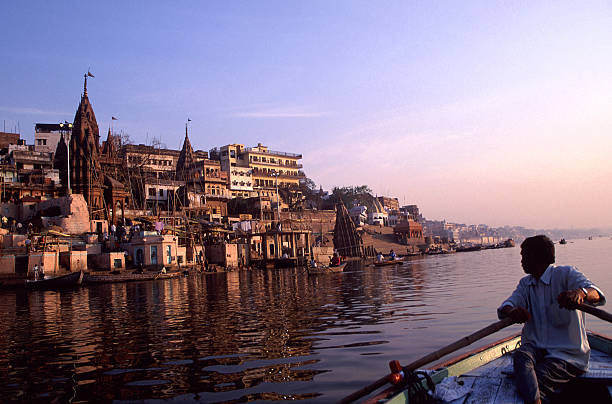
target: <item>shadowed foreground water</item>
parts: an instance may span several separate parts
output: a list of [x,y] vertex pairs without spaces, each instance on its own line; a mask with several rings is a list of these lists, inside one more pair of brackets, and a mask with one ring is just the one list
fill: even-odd
[[[88,401],[227,402],[295,400],[311,403],[331,403],[388,373],[387,362],[396,358],[405,364],[495,321],[495,308],[514,288],[522,274],[519,247],[515,248],[416,258],[402,266],[377,268],[352,262],[343,274],[308,275],[300,269],[219,273],[161,281],[103,285],[64,292],[0,291],[0,395],[3,401],[71,402]],[[576,239],[565,245],[557,245],[557,264],[575,264],[612,297],[611,239],[601,238],[590,241]],[[592,329],[612,336],[612,326],[590,316],[586,323]],[[515,325],[483,341],[490,341],[521,330]]]

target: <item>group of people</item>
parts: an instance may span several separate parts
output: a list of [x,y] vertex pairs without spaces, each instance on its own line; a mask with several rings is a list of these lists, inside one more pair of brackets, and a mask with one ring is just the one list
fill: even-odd
[[[377,262],[381,263],[385,261],[384,254],[383,256],[382,252],[378,252],[376,259]],[[396,260],[397,258],[397,256],[393,249],[391,249],[389,253],[389,260],[392,261]]]
[[[332,257],[330,258],[330,262],[329,266],[332,267],[336,267],[341,265],[343,260],[343,259],[336,250],[333,253]],[[310,267],[315,268],[319,267],[316,260],[313,256],[310,261]]]

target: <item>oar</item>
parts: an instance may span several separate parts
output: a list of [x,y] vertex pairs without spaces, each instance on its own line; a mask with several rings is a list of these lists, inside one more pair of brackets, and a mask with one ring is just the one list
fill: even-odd
[[[507,317],[488,326],[474,333],[448,345],[415,361],[401,368],[404,373],[411,372],[446,355],[471,344],[512,324],[513,320]],[[393,372],[383,377],[371,384],[353,393],[339,401],[338,404],[347,404],[353,402],[390,382],[397,377],[397,373]]]
[[603,320],[608,322],[612,322],[612,314],[609,313],[605,311],[594,307],[587,304],[578,304],[577,303],[576,308],[580,310],[590,314]]

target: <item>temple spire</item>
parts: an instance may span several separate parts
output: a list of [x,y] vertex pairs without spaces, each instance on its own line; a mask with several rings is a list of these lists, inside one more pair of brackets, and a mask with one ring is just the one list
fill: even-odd
[[96,77],[88,70],[89,71],[85,74],[84,75],[84,91],[83,96],[86,97],[87,97],[87,81],[88,77]]

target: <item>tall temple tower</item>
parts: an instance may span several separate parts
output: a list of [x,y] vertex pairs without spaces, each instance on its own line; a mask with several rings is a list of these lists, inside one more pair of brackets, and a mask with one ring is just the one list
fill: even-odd
[[186,181],[193,180],[189,174],[189,170],[193,165],[195,160],[194,156],[194,152],[189,139],[188,135],[187,124],[186,125],[185,137],[183,146],[177,162],[176,171],[176,178],[180,180]]
[[100,152],[99,147],[99,129],[92,106],[88,98],[87,87],[87,77],[94,77],[88,72],[85,76],[84,89],[81,100],[75,115],[69,147],[70,153],[70,180],[72,192],[82,194],[88,205],[91,219],[103,219],[105,215],[103,195],[103,181],[99,159]]

